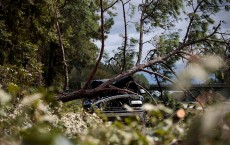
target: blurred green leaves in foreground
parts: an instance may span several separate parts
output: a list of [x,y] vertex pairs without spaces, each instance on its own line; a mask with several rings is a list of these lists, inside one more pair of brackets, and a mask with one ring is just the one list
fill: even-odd
[[[195,144],[200,145],[206,144],[215,145],[230,144],[230,108],[227,103],[217,104],[214,106],[209,106],[204,113],[200,113],[199,111],[182,108],[176,111],[161,105],[155,106],[150,103],[144,105],[143,107],[146,111],[145,120],[144,124],[138,116],[135,118],[126,118],[123,122],[119,121],[111,122],[102,121],[95,113],[91,114],[85,112],[80,109],[79,101],[74,102],[70,105],[77,105],[79,108],[69,109],[69,104],[66,105],[59,102],[53,103],[53,101],[49,102],[46,96],[54,97],[46,92],[47,93],[36,91],[31,94],[27,92],[21,92],[21,99],[17,100],[14,100],[15,95],[20,92],[8,92],[0,90],[1,103],[0,124],[1,129],[0,136],[0,145],[69,145],[82,144],[86,145],[123,144],[129,145],[134,144],[141,144],[145,145],[152,144],[166,144],[182,144],[191,145]],[[177,114],[182,110],[182,116]]]

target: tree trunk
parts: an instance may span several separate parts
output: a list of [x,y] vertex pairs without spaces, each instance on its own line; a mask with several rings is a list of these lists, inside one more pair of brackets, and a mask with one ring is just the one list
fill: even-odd
[[141,61],[142,57],[143,43],[143,36],[144,22],[144,14],[146,10],[146,6],[147,0],[146,0],[144,4],[143,9],[141,13],[140,23],[139,30],[140,28],[139,32],[140,30],[139,37],[139,50],[138,55],[137,58],[138,56],[137,60],[136,65],[139,65]]
[[65,80],[63,89],[64,91],[68,89],[69,85],[69,81],[68,68],[65,57],[65,52],[63,42],[62,40],[60,28],[58,18],[58,14],[57,5],[55,8],[56,24],[57,33],[59,38],[59,43],[61,47],[62,55],[63,66],[64,68],[65,73],[64,77],[65,75]]
[[126,54],[127,40],[128,39],[127,32],[127,24],[126,17],[125,6],[125,2],[124,4],[123,0],[121,0],[122,4],[123,12],[124,26],[125,32],[124,41],[123,56],[123,62],[121,70],[122,73],[125,69],[126,67]]
[[51,42],[50,45],[49,55],[48,68],[47,76],[45,80],[46,80],[46,86],[48,87],[52,85],[53,84],[54,74],[54,68],[56,60],[55,59],[56,47],[55,43]]

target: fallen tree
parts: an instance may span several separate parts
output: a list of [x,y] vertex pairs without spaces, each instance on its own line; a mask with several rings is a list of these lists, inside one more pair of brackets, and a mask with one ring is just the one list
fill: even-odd
[[[202,54],[198,51],[204,50],[204,47],[208,47],[207,43],[208,44],[213,46],[214,42],[218,41],[223,44],[222,47],[226,44],[225,34],[219,31],[221,27],[222,22],[220,21],[216,26],[211,29],[208,28],[208,22],[205,22],[206,27],[204,29],[202,22],[201,25],[203,26],[197,26],[199,21],[208,21],[208,18],[202,17],[205,13],[206,16],[208,12],[211,16],[211,13],[215,10],[208,10],[208,8],[211,8],[213,3],[202,0],[197,3],[190,2],[190,6],[194,10],[190,13],[186,13],[189,20],[185,35],[182,42],[180,42],[175,46],[171,46],[170,51],[163,54],[158,53],[156,56],[156,52],[159,51],[158,47],[154,48],[154,52],[150,58],[146,62],[141,64],[140,61],[142,54],[143,45],[144,43],[142,39],[144,31],[144,23],[142,22],[148,23],[151,21],[157,20],[154,15],[154,12],[161,10],[166,7],[162,6],[164,3],[159,0],[155,1],[149,1],[147,0],[139,5],[142,12],[141,19],[141,28],[139,44],[140,45],[138,55],[138,59],[136,65],[130,69],[126,70],[125,71],[123,66],[121,73],[114,77],[110,78],[102,84],[96,88],[92,89],[87,89],[90,82],[93,78],[96,72],[103,55],[105,47],[104,24],[104,12],[106,11],[111,7],[115,5],[119,1],[116,1],[106,8],[103,8],[103,0],[100,0],[101,18],[101,49],[99,57],[93,70],[91,74],[87,80],[84,86],[79,90],[74,91],[70,93],[63,93],[57,96],[57,99],[66,102],[77,99],[96,96],[99,93],[109,90],[127,91],[129,90],[121,90],[117,88],[110,87],[111,84],[123,78],[134,74],[134,73],[143,71],[165,79],[171,82],[174,82],[165,75],[151,69],[147,71],[146,70],[160,64],[166,64],[173,57],[178,57],[184,59],[186,59],[190,62],[193,58],[197,57],[197,54]],[[127,45],[127,29],[125,26],[125,45]],[[179,16],[178,11],[172,8],[172,11]],[[220,7],[222,3],[216,3],[216,7]],[[124,2],[122,0],[123,8],[123,12],[125,12],[124,6]],[[168,70],[174,73],[170,66]],[[164,16],[170,17],[170,15],[166,14]],[[221,37],[216,36],[221,33]],[[210,5],[206,6],[207,2]],[[194,47],[201,47],[198,49]],[[155,27],[153,23],[152,27]],[[124,46],[124,52],[126,49]],[[125,4],[129,2],[128,0]],[[125,59],[125,54],[123,58]],[[122,61],[125,63],[126,61]],[[125,64],[121,65],[125,66]],[[151,12],[148,11],[151,10]],[[160,15],[157,16],[160,17]],[[223,49],[219,48],[217,49]]]

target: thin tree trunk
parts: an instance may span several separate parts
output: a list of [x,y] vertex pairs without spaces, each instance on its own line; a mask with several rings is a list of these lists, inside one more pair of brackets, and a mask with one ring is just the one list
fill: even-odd
[[125,32],[124,41],[123,56],[123,62],[121,70],[122,73],[125,69],[126,67],[126,54],[127,40],[128,39],[127,32],[127,25],[126,16],[125,9],[125,5],[123,1],[124,0],[121,0],[122,4],[123,12],[124,26]]
[[56,49],[54,44],[52,42],[50,45],[49,56],[48,69],[48,73],[46,79],[46,86],[48,87],[52,85],[53,83],[54,74],[53,76],[54,73],[55,58],[55,50],[56,52],[55,48]]
[[60,28],[58,18],[57,6],[55,4],[55,8],[56,24],[57,34],[58,34],[60,46],[61,46],[62,56],[63,65],[65,73],[65,80],[63,89],[64,91],[68,89],[69,85],[69,79],[68,72],[68,68],[65,57],[65,52],[63,42],[62,40]]
[[140,28],[139,41],[139,50],[138,54],[137,58],[138,56],[137,60],[136,65],[139,65],[142,57],[143,41],[143,24],[144,26],[143,20],[140,20]]
[[142,58],[143,43],[143,35],[144,21],[144,14],[146,10],[146,6],[145,5],[147,2],[147,0],[146,0],[144,4],[143,11],[142,9],[140,21],[139,32],[140,30],[139,37],[139,50],[137,58],[138,57],[137,59],[136,66],[139,65]]
[[157,75],[155,73],[155,76],[157,83],[159,87],[160,93],[160,98],[163,102],[165,104],[166,103],[164,98],[163,95],[163,91],[160,83]]
[[94,68],[92,72],[88,78],[85,84],[82,89],[83,90],[87,89],[88,86],[90,82],[93,78],[98,68],[100,62],[102,58],[104,51],[104,38],[105,40],[104,36],[105,38],[104,33],[104,15],[103,4],[103,0],[100,0],[101,15],[100,13],[101,17],[101,49],[99,57]]

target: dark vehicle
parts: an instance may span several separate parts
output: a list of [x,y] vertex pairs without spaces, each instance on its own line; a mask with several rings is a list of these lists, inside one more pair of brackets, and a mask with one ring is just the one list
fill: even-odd
[[[126,93],[118,91],[111,90],[111,91],[104,92],[92,99],[87,99],[83,101],[83,105],[84,109],[88,110],[92,110],[92,108],[96,108],[100,109],[102,113],[106,115],[109,119],[111,119],[118,116],[122,118],[130,116],[135,116],[137,115],[141,117],[144,115],[144,111],[142,110],[142,106],[144,98],[141,94],[143,94],[143,90],[138,87],[131,76],[128,76],[112,84],[112,86],[113,86],[117,88],[130,90],[131,91],[135,93]],[[91,85],[92,89],[96,88],[97,87],[107,80],[92,80]],[[124,107],[128,105],[130,107]]]

